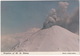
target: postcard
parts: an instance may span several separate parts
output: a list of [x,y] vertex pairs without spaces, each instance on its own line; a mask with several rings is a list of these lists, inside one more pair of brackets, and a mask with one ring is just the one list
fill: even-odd
[[68,54],[80,55],[79,46],[79,40],[80,42],[79,33],[79,0],[45,0],[45,1],[36,0],[32,1],[34,0],[2,0],[1,3],[1,22],[0,20],[1,26],[1,55],[32,55],[30,54],[35,55],[33,54],[37,55],[41,55],[44,54],[44,55],[65,54],[65,55]]

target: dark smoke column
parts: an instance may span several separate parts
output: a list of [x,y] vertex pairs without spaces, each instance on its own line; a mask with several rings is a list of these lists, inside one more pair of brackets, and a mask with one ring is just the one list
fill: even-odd
[[57,17],[56,14],[56,10],[52,8],[51,11],[50,11],[48,16],[47,17],[47,18],[43,24],[43,28],[41,29],[45,29],[51,27],[56,24]]

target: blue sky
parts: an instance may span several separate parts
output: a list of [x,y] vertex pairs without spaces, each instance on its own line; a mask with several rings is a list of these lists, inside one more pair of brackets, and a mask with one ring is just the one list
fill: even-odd
[[[53,8],[58,9],[58,2],[60,1],[55,1],[51,2],[47,1],[49,2],[43,1],[44,2],[38,1],[31,2],[27,1],[21,2],[23,1],[19,2],[21,1],[10,1],[12,2],[8,1],[7,2],[5,1],[3,2],[1,2],[1,26],[2,30],[1,28],[2,32],[2,35],[10,34],[22,32],[27,31],[27,29],[36,27],[40,27],[41,28],[43,24],[44,20],[45,22],[46,16],[47,14],[48,16],[48,12]],[[70,5],[69,4],[68,12],[71,13],[75,7],[78,7],[78,1],[68,1]]]

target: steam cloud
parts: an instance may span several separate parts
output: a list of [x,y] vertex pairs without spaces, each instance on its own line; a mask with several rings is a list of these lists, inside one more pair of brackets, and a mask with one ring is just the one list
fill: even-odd
[[58,9],[56,9],[52,8],[48,15],[46,20],[45,21],[43,25],[43,29],[48,28],[56,24],[57,25],[61,26],[71,31],[72,32],[79,34],[79,9],[77,8],[75,8],[71,15],[69,15],[67,10],[69,5],[69,3],[67,2],[60,2],[58,3],[59,5]]

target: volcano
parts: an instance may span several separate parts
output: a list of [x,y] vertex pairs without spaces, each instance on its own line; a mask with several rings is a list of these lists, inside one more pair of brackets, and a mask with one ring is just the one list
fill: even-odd
[[57,25],[55,25],[50,28],[39,30],[31,35],[32,36],[28,36],[30,37],[24,40],[27,40],[25,41],[21,44],[15,47],[14,46],[14,51],[78,51],[79,49],[79,36],[71,32],[64,28]]

